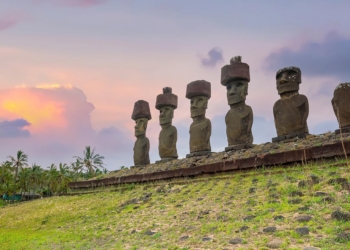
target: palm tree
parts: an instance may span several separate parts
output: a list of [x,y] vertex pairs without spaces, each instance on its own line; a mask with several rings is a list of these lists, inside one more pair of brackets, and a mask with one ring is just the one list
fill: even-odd
[[13,175],[13,170],[11,165],[12,165],[8,160],[0,165],[0,195],[4,194],[11,195],[16,192],[16,186],[14,182]]
[[91,152],[90,146],[86,146],[85,150],[83,152],[84,156],[83,158],[76,156],[73,157],[77,159],[77,162],[80,162],[80,166],[83,168],[85,166],[89,174],[93,174],[95,171],[95,169],[99,169],[100,168],[104,169],[104,165],[103,161],[104,157],[99,155],[100,154],[95,154],[94,149]]
[[15,169],[15,180],[17,180],[18,172],[20,168],[21,170],[24,166],[28,166],[28,157],[27,155],[22,152],[24,151],[19,150],[17,153],[17,157],[15,158],[11,156],[8,156],[12,164],[12,165]]
[[54,193],[59,189],[59,177],[58,179],[59,172],[57,171],[57,167],[53,164],[51,164],[47,173],[48,187],[48,192],[49,194]]
[[68,165],[64,163],[65,164],[61,163],[60,162],[58,172],[59,190],[61,192],[65,192],[66,194],[68,187],[68,182],[70,182],[72,178],[71,178]]
[[16,182],[18,183],[18,187],[21,191],[21,193],[26,192],[30,193],[31,182],[30,177],[31,179],[31,168],[24,168],[19,171],[18,178]]
[[[29,180],[29,184],[32,189],[32,192],[35,193],[40,189],[42,188],[43,178],[43,169],[39,166],[34,163],[30,169]],[[30,191],[30,188],[29,189]]]

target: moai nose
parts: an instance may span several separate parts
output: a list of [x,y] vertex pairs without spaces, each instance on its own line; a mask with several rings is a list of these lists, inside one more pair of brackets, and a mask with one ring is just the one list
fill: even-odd
[[284,84],[288,82],[289,81],[285,78],[287,77],[281,77],[281,79],[279,81],[280,84]]

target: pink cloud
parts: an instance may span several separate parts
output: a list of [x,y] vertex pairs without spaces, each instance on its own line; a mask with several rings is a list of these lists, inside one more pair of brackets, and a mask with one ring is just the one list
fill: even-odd
[[24,21],[25,18],[23,13],[15,12],[11,12],[13,13],[8,13],[0,17],[0,31],[2,31],[15,26],[19,23]]
[[23,150],[25,153],[30,155],[31,161],[43,166],[44,167],[53,163],[64,162],[68,163],[74,161],[73,156],[80,155],[85,147],[89,145],[97,150],[97,152],[105,157],[105,162],[110,170],[116,169],[123,165],[129,166],[132,161],[133,134],[128,132],[121,124],[118,128],[111,126],[103,128],[99,131],[95,130],[92,126],[91,119],[91,114],[95,108],[93,104],[88,101],[84,92],[80,89],[69,85],[63,86],[56,84],[47,84],[34,87],[20,87],[16,88],[0,89],[0,162],[4,161],[8,155],[12,155],[19,150]]
[[59,3],[65,6],[85,7],[88,7],[105,3],[108,0],[60,0]]

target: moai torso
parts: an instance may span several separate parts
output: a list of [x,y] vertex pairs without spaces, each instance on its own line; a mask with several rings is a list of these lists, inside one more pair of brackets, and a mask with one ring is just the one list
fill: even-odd
[[190,104],[191,118],[194,120],[190,126],[189,134],[190,132],[190,153],[185,157],[190,157],[198,155],[206,155],[211,154],[211,147],[210,143],[211,131],[211,124],[210,120],[205,117],[207,106],[208,108],[208,101],[211,96],[211,84],[204,80],[198,80],[188,84],[186,92],[186,98],[190,99]]
[[135,166],[141,165],[145,165],[150,164],[149,151],[150,147],[149,140],[147,137],[140,138],[138,137],[134,145],[134,162]]
[[301,72],[299,68],[293,66],[280,69],[276,74],[276,87],[280,98],[274,105],[273,110],[275,125],[278,137],[272,138],[272,142],[278,142],[286,139],[305,138],[308,133],[307,119],[309,112],[309,106],[307,97],[303,95],[299,94],[299,86],[301,82]]
[[252,131],[251,132],[253,117],[253,113],[251,107],[245,104],[241,109],[230,109],[227,113],[225,117],[226,126],[226,130],[228,145],[252,144],[253,140]]
[[176,127],[172,126],[172,120],[174,116],[174,111],[177,107],[178,99],[177,95],[172,93],[172,88],[166,86],[163,90],[163,94],[159,94],[156,99],[156,103],[155,107],[160,111],[159,116],[159,123],[162,128],[159,135],[159,145],[158,147],[159,151],[159,155],[161,160],[157,162],[167,161],[172,159],[176,159],[178,158],[176,146],[177,138],[177,131]]
[[151,115],[148,102],[140,100],[135,103],[132,115],[132,118],[135,122],[135,127],[134,125],[136,141],[133,148],[134,152],[134,166],[138,166],[150,164],[149,152],[150,146],[149,140],[146,136],[146,131],[148,122],[151,118]]
[[226,91],[228,105],[230,105],[230,109],[227,113],[225,118],[228,147],[225,148],[226,151],[235,150],[250,147],[253,142],[252,128],[253,120],[253,113],[251,107],[245,104],[245,101],[248,94],[248,84],[250,80],[250,73],[248,64],[241,62],[241,56],[236,56],[231,59],[229,65],[225,65],[221,70],[221,84],[226,87],[227,93]]
[[308,133],[307,119],[309,110],[308,100],[306,96],[297,93],[289,97],[280,99],[274,104],[273,110],[275,123],[278,136],[293,134],[297,134]]
[[190,151],[191,153],[195,152],[204,151],[211,151],[210,139],[211,133],[211,123],[209,119],[205,118],[204,119],[197,121],[195,121],[191,124],[189,134],[190,132]]
[[347,127],[347,131],[350,130],[350,83],[340,83],[336,88],[334,92],[334,95],[332,99],[332,104],[335,115],[337,118],[339,125],[340,128],[344,128]]
[[176,150],[177,135],[177,131],[176,127],[172,126],[167,127],[169,128],[162,128],[162,129],[159,135],[159,154],[162,159],[165,158],[178,158],[177,149]]

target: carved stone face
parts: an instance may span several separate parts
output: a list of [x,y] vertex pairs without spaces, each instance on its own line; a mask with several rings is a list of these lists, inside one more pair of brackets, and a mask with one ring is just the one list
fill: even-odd
[[276,81],[276,85],[278,92],[279,96],[280,95],[287,92],[295,91],[299,90],[298,75],[298,73],[292,70],[288,70],[290,71],[285,71],[278,75]]
[[208,97],[204,96],[196,96],[191,98],[191,118],[193,118],[199,116],[204,115],[206,111],[208,102]]
[[247,91],[248,87],[248,82],[245,80],[233,80],[235,81],[231,81],[226,87],[227,91],[227,97],[228,103],[229,105],[241,102],[246,100]]
[[174,112],[174,108],[171,106],[162,106],[164,107],[160,108],[160,113],[159,117],[160,125],[167,124],[167,123],[171,123],[173,116]]
[[350,90],[350,83],[343,83],[339,85],[338,85],[334,92],[334,95],[332,99],[332,103],[333,109],[339,123],[340,127],[350,126],[350,102],[348,96],[349,98]]
[[135,136],[137,137],[141,135],[144,135],[146,132],[148,121],[148,119],[144,118],[140,118],[135,121],[136,124],[134,128],[135,128]]

